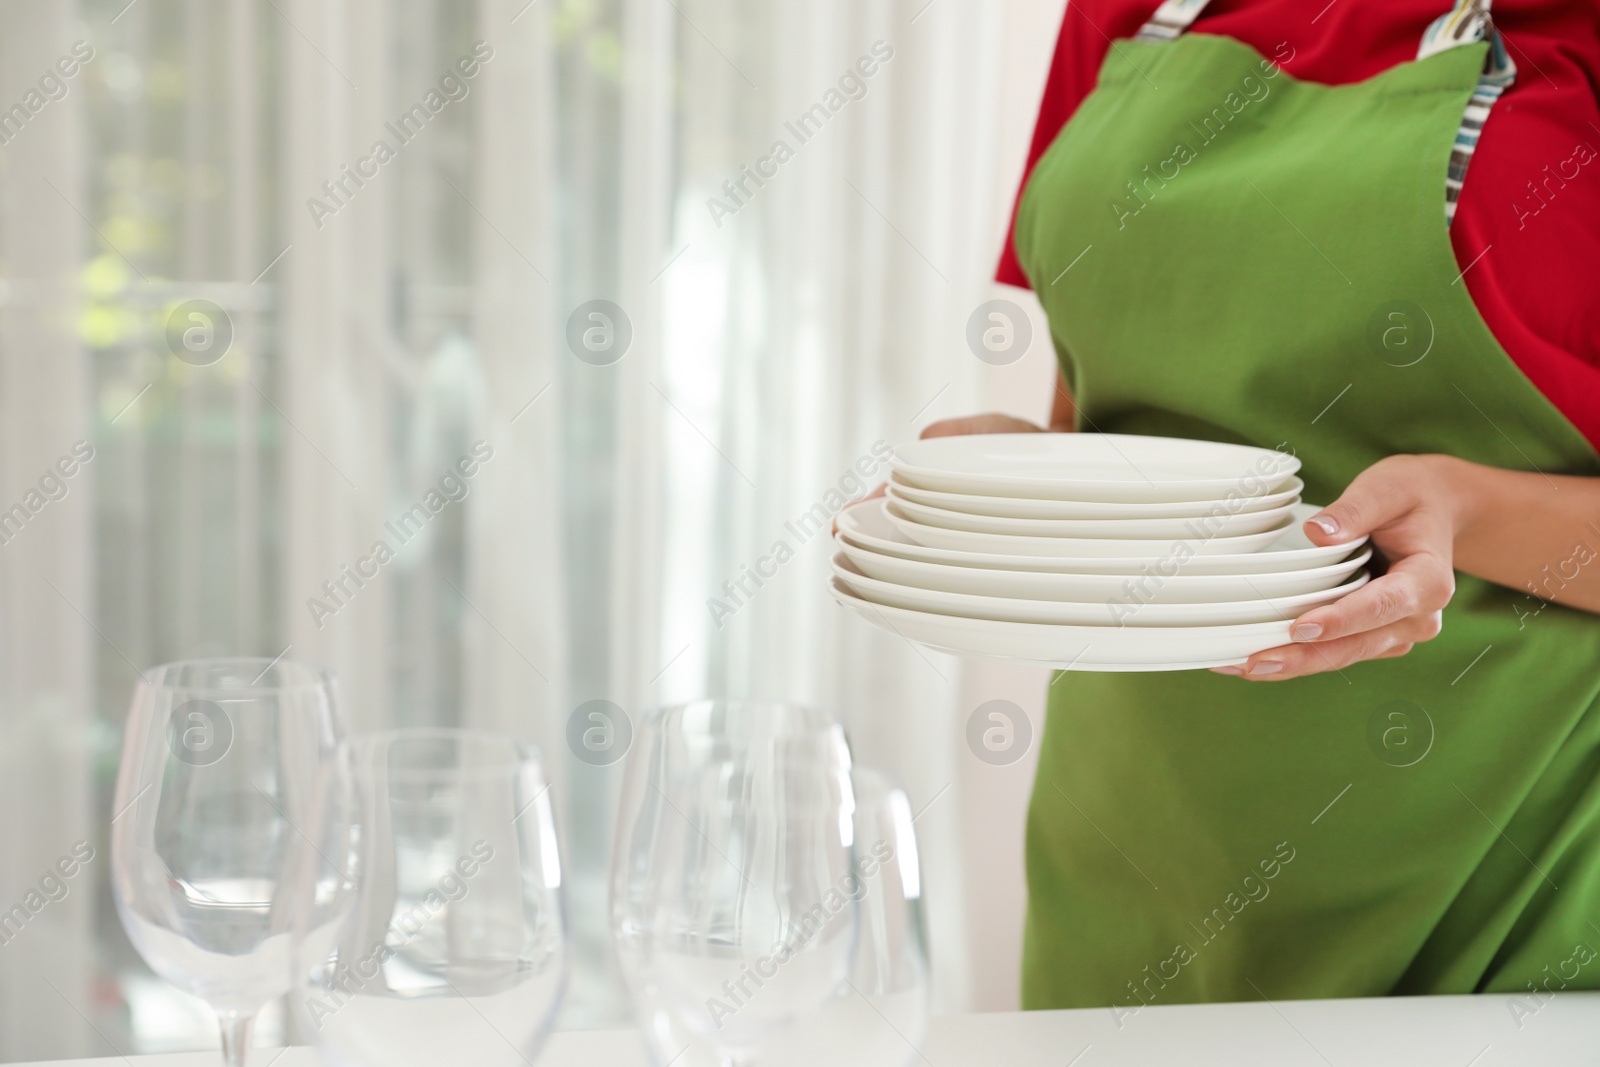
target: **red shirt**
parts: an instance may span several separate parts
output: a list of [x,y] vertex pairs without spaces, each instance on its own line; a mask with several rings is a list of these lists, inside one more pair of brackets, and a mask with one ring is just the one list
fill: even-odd
[[[1491,110],[1461,192],[1451,238],[1467,287],[1494,336],[1531,381],[1596,447],[1600,449],[1600,102],[1600,5],[1588,0],[1499,0],[1492,12],[1518,70],[1515,83]],[[1446,0],[1253,0],[1212,0],[1188,32],[1228,35],[1271,56],[1285,43],[1294,51],[1282,68],[1299,80],[1335,85],[1360,81],[1414,58],[1425,27],[1451,6]],[[1028,173],[1096,82],[1111,40],[1132,37],[1158,6],[1158,0],[1070,0],[1051,68],[1028,160]],[[1027,288],[1009,233],[997,278]]]

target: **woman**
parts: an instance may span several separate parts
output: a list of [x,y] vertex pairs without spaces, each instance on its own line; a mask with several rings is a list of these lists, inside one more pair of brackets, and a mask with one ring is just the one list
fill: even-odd
[[[1174,0],[1075,0],[1067,14],[1000,280],[1033,286],[1048,314],[1063,373],[1051,428],[1231,440],[1292,451],[1302,459],[1307,501],[1330,502],[1305,528],[1319,545],[1371,535],[1388,569],[1360,592],[1295,619],[1292,642],[1215,673],[1065,674],[1053,684],[1029,822],[1024,1002],[1029,1009],[1112,1005],[1122,1017],[1148,1003],[1490,991],[1520,994],[1526,1012],[1547,989],[1600,987],[1600,455],[1600,315],[1594,293],[1600,246],[1600,14],[1593,5],[1540,0],[1501,3],[1502,38],[1478,5],[1441,0]],[[996,415],[938,423],[930,434],[1010,432],[1037,427]]]

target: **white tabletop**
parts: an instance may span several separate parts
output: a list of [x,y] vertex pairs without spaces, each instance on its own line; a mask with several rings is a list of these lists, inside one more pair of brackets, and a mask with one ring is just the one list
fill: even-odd
[[[934,1019],[918,1063],[934,1067],[1104,1067],[1111,1065],[1173,1064],[1260,1067],[1493,1067],[1600,1063],[1600,994],[1559,994],[1544,1001],[1500,995],[1148,1007],[1119,1022],[1107,1009],[947,1016]],[[537,1067],[647,1067],[642,1048],[634,1031],[558,1032],[537,1061]],[[218,1067],[218,1052],[56,1061],[50,1067]],[[253,1051],[249,1067],[318,1067],[319,1060],[310,1048]]]

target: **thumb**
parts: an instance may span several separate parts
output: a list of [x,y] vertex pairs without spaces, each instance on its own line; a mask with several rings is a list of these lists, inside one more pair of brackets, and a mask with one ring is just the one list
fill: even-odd
[[1311,517],[1304,525],[1305,533],[1314,544],[1327,546],[1342,543],[1370,534],[1415,508],[1417,499],[1414,481],[1403,476],[1400,464],[1385,460],[1370,467],[1355,478],[1338,499]]

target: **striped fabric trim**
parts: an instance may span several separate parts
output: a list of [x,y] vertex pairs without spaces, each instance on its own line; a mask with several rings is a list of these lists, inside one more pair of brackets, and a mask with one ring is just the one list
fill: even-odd
[[1458,0],[1452,10],[1434,21],[1424,33],[1417,56],[1419,60],[1460,45],[1484,40],[1491,26],[1490,0]]
[[1482,128],[1494,104],[1514,81],[1516,69],[1490,16],[1490,0],[1458,0],[1454,8],[1429,26],[1419,47],[1418,59],[1424,59],[1454,47],[1489,40],[1490,47],[1480,79],[1466,107],[1454,143],[1447,172],[1445,209],[1447,226],[1452,225],[1467,170],[1477,146]]
[[1195,20],[1208,4],[1209,0],[1165,0],[1135,36],[1136,41],[1169,41],[1178,38]]

